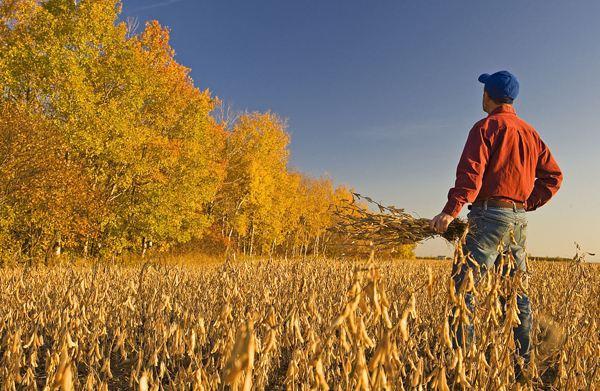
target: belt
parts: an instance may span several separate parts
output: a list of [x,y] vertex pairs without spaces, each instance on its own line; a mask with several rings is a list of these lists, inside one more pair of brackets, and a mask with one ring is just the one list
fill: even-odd
[[487,203],[487,207],[495,207],[513,209],[521,210],[525,210],[525,206],[523,202],[509,201],[499,199],[495,199],[491,198],[486,200],[475,200],[472,204],[467,207],[471,210],[471,206],[482,207]]

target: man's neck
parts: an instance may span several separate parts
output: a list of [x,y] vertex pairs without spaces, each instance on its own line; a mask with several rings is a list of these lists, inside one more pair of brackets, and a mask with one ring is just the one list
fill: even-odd
[[512,105],[508,103],[503,103],[501,104],[494,104],[491,106],[487,108],[486,112],[488,115],[491,114],[498,109],[504,106],[507,106],[512,107]]

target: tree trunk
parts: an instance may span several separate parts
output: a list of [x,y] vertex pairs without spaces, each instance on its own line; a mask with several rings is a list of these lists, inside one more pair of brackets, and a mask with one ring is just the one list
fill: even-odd
[[250,243],[249,256],[252,257],[253,253],[254,239],[255,229],[254,222],[252,225]]
[[269,259],[272,259],[273,255],[274,248],[275,242],[275,240],[273,240],[270,250],[269,255]]

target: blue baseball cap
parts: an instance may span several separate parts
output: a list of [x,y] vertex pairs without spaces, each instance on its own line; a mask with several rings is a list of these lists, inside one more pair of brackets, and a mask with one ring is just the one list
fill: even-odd
[[516,76],[507,71],[503,70],[492,74],[491,75],[486,73],[479,75],[478,81],[484,84],[489,96],[494,99],[509,98],[515,100],[519,92],[519,82]]

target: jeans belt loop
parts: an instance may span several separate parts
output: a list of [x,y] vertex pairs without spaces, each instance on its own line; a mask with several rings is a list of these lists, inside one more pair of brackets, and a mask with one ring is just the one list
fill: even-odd
[[483,203],[484,209],[485,210],[487,210],[488,206],[488,199],[485,199]]
[[517,210],[517,207],[515,202],[513,201],[511,201],[513,206],[513,210],[516,214]]

